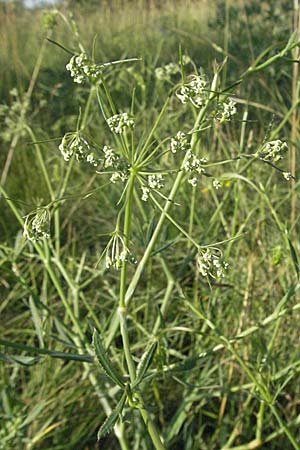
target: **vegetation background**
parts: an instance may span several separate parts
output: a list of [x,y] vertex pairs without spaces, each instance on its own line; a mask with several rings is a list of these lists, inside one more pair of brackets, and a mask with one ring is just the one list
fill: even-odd
[[[199,278],[193,263],[193,250],[186,241],[177,239],[178,231],[170,224],[166,226],[143,276],[130,310],[130,330],[135,358],[141,357],[157,317],[157,307],[167,294],[170,304],[162,325],[158,348],[151,366],[151,376],[143,388],[146,400],[169,449],[300,449],[300,351],[299,328],[300,311],[298,254],[300,249],[298,196],[299,190],[297,153],[299,149],[299,46],[263,70],[249,77],[235,89],[239,117],[231,124],[208,131],[200,144],[211,160],[229,159],[244,148],[253,151],[271,134],[288,142],[290,151],[279,167],[294,174],[295,180],[288,183],[280,172],[265,164],[234,165],[231,171],[242,173],[248,182],[228,180],[218,192],[205,183],[192,194],[189,185],[180,191],[175,220],[201,242],[212,243],[243,233],[242,239],[227,242],[223,250],[230,267],[226,279],[211,284]],[[25,8],[22,2],[0,2],[0,90],[1,106],[0,159],[2,192],[0,226],[0,331],[0,449],[57,449],[84,450],[97,448],[97,430],[105,419],[102,398],[115,405],[118,393],[85,350],[76,345],[76,334],[66,311],[69,306],[82,325],[85,335],[90,343],[94,325],[105,333],[108,329],[118,290],[118,274],[95,265],[108,239],[102,234],[112,230],[119,193],[115,187],[85,196],[102,183],[92,169],[75,163],[70,174],[58,150],[59,138],[76,127],[79,105],[84,110],[89,93],[86,86],[75,86],[65,67],[70,57],[62,49],[45,40],[46,35],[68,48],[78,50],[78,40],[61,17],[45,16],[45,7]],[[223,86],[233,84],[266,48],[266,56],[274,55],[283,48],[292,33],[299,30],[299,5],[297,0],[261,1],[257,0],[105,1],[82,0],[58,3],[57,7],[67,18],[72,12],[83,47],[91,50],[96,35],[95,60],[101,62],[134,57],[142,58],[140,62],[126,69],[118,69],[108,82],[111,93],[121,109],[130,106],[133,84],[137,93],[138,130],[149,129],[162,107],[168,88],[155,78],[155,68],[178,60],[178,46],[211,76],[214,62],[229,58],[222,74]],[[23,217],[39,205],[48,203],[63,189],[69,199],[59,204],[60,235],[55,237],[56,254],[50,258],[58,284],[53,283],[47,262],[24,239],[16,215]],[[152,445],[138,414],[128,412],[124,423],[129,449],[151,449]],[[158,213],[147,204],[144,216],[135,215],[134,233],[137,259],[142,255]],[[193,123],[192,116],[174,106],[159,127],[159,136],[168,136]],[[97,102],[92,101],[87,122],[89,133],[98,142],[106,143],[107,135]],[[119,449],[121,444],[112,432],[100,442],[100,449]],[[257,389],[260,380],[268,389],[276,415]],[[121,343],[117,336],[112,350],[115,361],[122,360]],[[205,320],[186,306],[185,299],[206,313]],[[97,393],[90,381],[94,376],[101,388]],[[32,141],[47,141],[35,146]]]

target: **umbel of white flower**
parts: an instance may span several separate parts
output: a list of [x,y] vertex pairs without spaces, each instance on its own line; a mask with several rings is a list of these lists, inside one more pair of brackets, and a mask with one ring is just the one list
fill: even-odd
[[216,119],[221,123],[230,121],[233,116],[237,113],[236,102],[231,99],[226,99],[226,100],[218,105],[218,110],[216,115]]
[[75,82],[79,84],[84,83],[85,79],[89,79],[92,81],[98,79],[102,72],[101,67],[91,62],[88,58],[86,54],[82,53],[81,54],[72,56],[69,62],[66,66],[66,68],[70,73]]
[[177,90],[176,95],[179,100],[184,104],[190,101],[195,107],[199,108],[203,106],[207,99],[208,95],[208,87],[207,89],[208,84],[205,77],[197,75],[193,75],[190,82],[183,85]]
[[140,198],[144,201],[147,201],[149,197],[150,193],[152,189],[158,190],[162,188],[164,185],[164,179],[162,174],[152,174],[147,176],[147,186],[143,186],[141,187],[142,193],[142,197]]
[[199,176],[200,175],[204,173],[205,173],[205,169],[202,165],[208,162],[206,158],[198,158],[190,149],[187,153],[187,158],[183,166],[183,170],[193,175],[193,176],[188,179],[188,181],[192,186],[196,186],[198,182]]
[[94,166],[96,166],[102,161],[97,157],[95,148],[92,147],[85,138],[78,132],[70,132],[65,135],[62,140],[60,146],[59,144],[59,149],[64,158],[65,161],[69,161],[74,154],[77,161],[84,161]]
[[208,248],[204,250],[200,249],[196,259],[197,267],[199,271],[202,276],[210,276],[214,278],[223,278],[228,267],[228,263],[221,260],[221,253],[219,249],[212,249]]
[[134,123],[134,119],[127,113],[122,113],[120,114],[116,114],[107,119],[107,123],[111,131],[116,133],[118,134],[122,134],[125,130],[127,128],[133,129],[135,124]]
[[288,147],[287,143],[282,141],[278,139],[279,140],[274,140],[266,143],[261,150],[258,151],[258,155],[262,158],[266,160],[276,162],[283,158],[283,153],[287,151]]
[[171,152],[175,154],[177,151],[181,151],[188,152],[186,151],[190,150],[190,143],[187,138],[186,134],[180,131],[179,130],[175,137],[171,138],[171,142],[170,146],[171,148]]
[[29,214],[25,218],[23,231],[23,235],[28,241],[36,242],[44,238],[50,238],[50,213],[48,208],[41,208]]

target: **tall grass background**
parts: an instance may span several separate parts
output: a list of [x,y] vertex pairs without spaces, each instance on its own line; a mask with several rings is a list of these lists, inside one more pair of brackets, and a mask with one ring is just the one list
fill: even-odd
[[[226,279],[210,283],[200,277],[193,264],[194,253],[188,242],[178,238],[178,230],[167,222],[130,305],[129,331],[136,360],[141,356],[156,324],[158,306],[166,299],[168,307],[161,319],[158,347],[142,392],[168,449],[285,449],[300,448],[299,362],[299,212],[297,198],[299,192],[297,153],[299,149],[299,92],[298,67],[299,52],[297,47],[265,69],[247,77],[235,90],[239,118],[224,127],[210,129],[201,139],[201,151],[212,160],[228,159],[245,149],[253,151],[270,135],[288,141],[289,153],[279,166],[295,175],[295,182],[286,182],[281,173],[266,164],[233,163],[227,171],[241,174],[246,180],[229,178],[217,192],[207,182],[194,191],[187,185],[180,190],[174,215],[176,221],[202,244],[229,239],[223,249],[230,266]],[[91,343],[94,326],[107,337],[118,294],[118,273],[94,266],[108,241],[102,234],[112,230],[119,193],[115,187],[90,193],[103,183],[92,169],[75,163],[70,174],[58,151],[59,140],[33,145],[32,141],[48,141],[76,128],[79,107],[84,111],[90,93],[86,86],[75,86],[65,69],[69,56],[61,49],[45,40],[46,36],[78,52],[76,39],[60,17],[52,31],[42,28],[44,9],[26,10],[17,4],[5,3],[1,5],[0,28],[0,72],[1,118],[1,160],[2,175],[0,267],[1,321],[1,382],[0,449],[97,449],[97,430],[106,417],[103,400],[114,407],[118,394],[85,348],[81,348],[68,314],[68,305],[80,322],[87,341]],[[167,90],[154,76],[155,68],[171,61],[178,62],[178,46],[211,76],[214,62],[228,59],[221,81],[223,88],[236,81],[266,48],[266,59],[281,50],[299,25],[298,1],[259,2],[247,0],[239,2],[223,1],[107,2],[62,4],[58,7],[67,17],[72,11],[83,47],[91,49],[96,34],[95,60],[99,62],[135,57],[142,59],[131,68],[117,69],[107,82],[120,110],[130,105],[133,84],[136,88],[137,129],[141,134],[150,128],[162,107]],[[53,256],[45,247],[46,260],[24,241],[18,218],[53,199],[62,192],[69,198],[59,206]],[[113,432],[100,441],[100,449],[152,449],[153,445],[138,414],[128,412],[121,427],[126,430],[124,442]],[[137,260],[141,258],[161,212],[144,204],[142,215],[137,205],[134,210],[133,232]],[[179,109],[175,103],[158,127],[156,139],[193,126],[194,116]],[[94,97],[86,121],[88,132],[98,142],[105,143],[108,135]],[[17,88],[19,97],[30,91],[29,105],[25,113],[19,106],[10,124],[6,120],[15,100],[12,88]],[[111,357],[118,366],[123,366],[121,341],[118,335],[110,347]],[[268,402],[257,388],[260,382],[267,387]],[[224,169],[220,166],[215,175],[222,176]],[[241,234],[241,239],[229,241],[236,234]],[[172,166],[166,157],[163,163]]]

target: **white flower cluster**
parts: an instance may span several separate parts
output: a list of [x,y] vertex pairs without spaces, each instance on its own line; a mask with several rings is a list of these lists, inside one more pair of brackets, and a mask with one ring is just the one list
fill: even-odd
[[199,251],[196,262],[197,263],[197,267],[199,271],[202,276],[206,276],[210,275],[214,278],[223,278],[228,267],[228,263],[221,260],[220,251],[216,248],[214,253],[211,249],[207,248],[205,251],[201,250]]
[[199,175],[205,173],[205,169],[202,165],[207,163],[207,159],[205,158],[200,158],[200,159],[193,154],[190,150],[187,153],[187,158],[183,166],[183,170],[194,175],[194,176],[188,179],[188,181],[191,185],[195,187],[197,184]]
[[95,150],[82,135],[78,132],[73,132],[71,133],[67,133],[63,138],[60,145],[59,144],[59,149],[64,158],[65,161],[69,161],[72,156],[75,155],[75,158],[79,161],[84,161],[96,167],[101,161],[97,156]]
[[[103,156],[99,161],[103,169],[113,169],[113,172],[107,172],[112,174],[109,180],[113,183],[115,183],[120,180],[120,181],[125,182],[128,178],[129,174],[128,169],[128,165],[124,163],[111,147],[107,145],[102,148]],[[104,172],[99,172],[102,173]]]
[[128,179],[129,175],[128,172],[119,170],[121,171],[116,171],[111,175],[110,180],[113,183],[115,183],[120,180],[120,181],[124,182]]
[[116,133],[118,134],[122,134],[125,130],[127,128],[133,129],[135,124],[133,118],[127,113],[120,113],[122,114],[118,114],[114,115],[107,119],[107,123],[111,131]]
[[76,83],[80,84],[87,78],[91,80],[95,80],[102,74],[101,67],[91,62],[88,58],[86,54],[82,53],[79,55],[73,55],[66,67],[66,68],[70,73],[72,77]]
[[125,243],[123,239],[118,232],[114,232],[111,238],[106,247],[105,252],[105,267],[108,269],[112,267],[119,271],[125,261],[136,263],[136,259],[132,255]]
[[119,161],[119,157],[110,146],[105,145],[103,149],[102,150],[104,154],[103,166],[104,168],[108,168],[117,165],[115,164]]
[[42,208],[27,215],[24,222],[23,236],[30,241],[36,242],[44,238],[50,238],[50,213],[48,208]]
[[216,115],[216,119],[221,123],[225,122],[226,121],[230,121],[233,116],[237,113],[236,102],[231,99],[228,99],[218,105],[218,111]]
[[163,187],[164,186],[163,182],[163,178],[162,174],[154,174],[148,176],[148,184],[151,189],[159,189]]
[[266,160],[276,162],[283,158],[283,152],[287,151],[288,147],[287,143],[282,141],[278,139],[279,140],[274,140],[266,143],[263,147],[259,152],[259,156]]
[[171,138],[171,145],[170,143],[171,148],[171,152],[175,154],[178,151],[182,151],[187,152],[190,148],[190,144],[185,133],[179,131],[176,135],[175,137]]
[[177,98],[184,104],[190,101],[194,106],[198,108],[203,106],[207,98],[208,88],[208,84],[205,76],[193,75],[191,81],[185,84],[178,89],[176,93]]
[[149,197],[151,189],[160,189],[164,186],[163,182],[164,180],[162,174],[152,174],[154,175],[149,175],[147,178],[147,186],[143,186],[141,187],[142,191],[142,195],[141,199],[144,201],[147,201]]

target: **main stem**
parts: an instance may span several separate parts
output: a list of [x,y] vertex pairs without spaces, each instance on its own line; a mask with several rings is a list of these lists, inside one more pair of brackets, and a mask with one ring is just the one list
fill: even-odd
[[[158,222],[142,258],[138,265],[135,273],[124,295],[124,304],[127,305],[132,298],[141,276],[159,236],[168,213],[172,206],[177,193],[181,185],[185,173],[183,169],[184,165],[188,158],[188,154],[186,154],[182,162],[181,167],[177,175],[167,201],[166,202]],[[119,317],[116,313],[112,319],[108,336],[106,340],[106,346],[108,347],[111,343],[118,329],[119,323]],[[193,128],[198,129],[206,114],[209,103],[209,100],[206,105],[200,110]],[[198,140],[198,134],[196,131],[191,138],[191,149],[193,150]],[[217,81],[217,75],[216,73],[212,86],[212,93],[214,92]]]
[[[136,374],[135,365],[131,354],[129,338],[127,326],[127,312],[125,300],[126,290],[127,266],[128,262],[126,258],[122,266],[120,280],[120,290],[118,314],[125,358],[128,368],[131,384],[133,384],[136,378]],[[123,237],[126,248],[126,252],[128,253],[129,238],[131,226],[132,208],[133,195],[134,191],[135,172],[132,169],[130,176],[126,198],[124,225],[123,233],[125,237]],[[144,405],[142,396],[139,392],[135,392],[138,399],[137,406],[141,414],[153,443],[153,444],[157,450],[165,450],[156,427]]]

